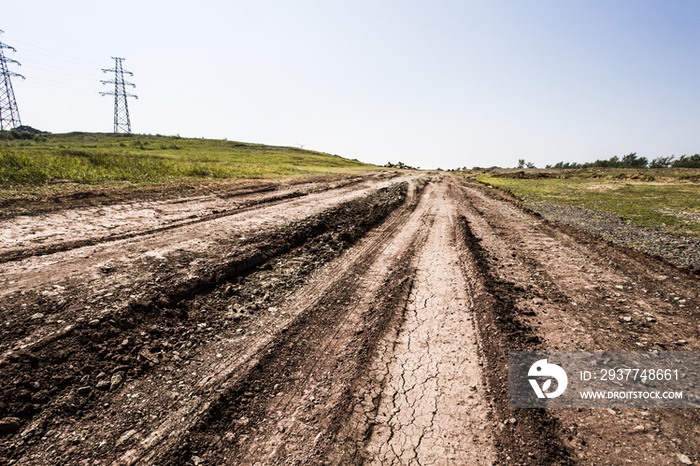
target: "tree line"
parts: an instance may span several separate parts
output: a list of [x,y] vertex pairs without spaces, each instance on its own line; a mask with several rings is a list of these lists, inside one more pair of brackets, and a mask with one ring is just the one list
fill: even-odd
[[547,165],[546,168],[565,169],[606,168],[636,168],[640,169],[647,168],[700,168],[700,154],[695,154],[691,156],[683,155],[677,159],[674,156],[654,158],[651,162],[645,157],[638,157],[636,153],[631,153],[622,157],[614,156],[606,160],[597,160],[594,162],[583,163],[569,162],[560,162],[554,165]]

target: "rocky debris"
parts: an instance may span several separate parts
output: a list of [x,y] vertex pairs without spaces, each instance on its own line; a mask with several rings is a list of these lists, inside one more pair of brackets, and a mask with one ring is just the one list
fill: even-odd
[[46,402],[49,398],[49,392],[46,390],[40,390],[32,395],[31,400],[32,403],[37,404],[42,404]]
[[157,356],[150,352],[148,348],[143,348],[138,354],[140,357],[153,364],[158,364],[159,360]]
[[402,162],[399,162],[395,164],[388,162],[388,163],[384,165],[384,167],[389,168],[403,169],[410,170],[417,170],[417,168],[407,165]]
[[112,391],[119,387],[123,380],[123,375],[120,373],[116,373],[111,377],[110,386],[110,391]]
[[97,383],[95,387],[96,389],[106,391],[110,386],[110,381],[104,379],[97,382]]

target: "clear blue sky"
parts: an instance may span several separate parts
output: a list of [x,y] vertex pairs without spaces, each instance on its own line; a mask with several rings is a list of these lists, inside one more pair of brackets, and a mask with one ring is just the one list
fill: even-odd
[[28,78],[12,80],[23,123],[50,132],[113,131],[113,97],[101,97],[97,92],[111,89],[98,80],[114,78],[100,71],[115,66],[111,56],[124,57],[139,99],[128,101],[134,133],[205,137],[309,148],[377,164],[400,161],[425,168],[475,166],[515,166],[521,157],[541,167],[561,160],[582,162],[635,152],[647,158],[700,152],[700,1],[601,0],[365,1],[154,1],[4,0],[0,40],[18,49],[4,53],[23,64],[10,67]]

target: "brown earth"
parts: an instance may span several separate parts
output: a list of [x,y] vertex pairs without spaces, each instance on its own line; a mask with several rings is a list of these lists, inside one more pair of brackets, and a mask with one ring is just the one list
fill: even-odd
[[509,409],[507,403],[507,351],[518,350],[700,351],[698,278],[653,257],[619,247],[572,228],[552,224],[526,210],[505,193],[441,174],[383,172],[357,176],[304,179],[293,182],[263,182],[134,193],[104,191],[3,205],[0,227],[0,465],[71,465],[464,464],[539,465],[562,464],[688,464],[699,461],[700,414],[695,409]]

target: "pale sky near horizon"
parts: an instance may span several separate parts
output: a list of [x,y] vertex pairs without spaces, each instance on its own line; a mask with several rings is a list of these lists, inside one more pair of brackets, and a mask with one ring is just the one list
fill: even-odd
[[120,2],[4,0],[0,40],[18,50],[3,53],[23,64],[8,66],[28,79],[12,79],[23,124],[55,133],[75,131],[111,132],[113,128],[113,97],[101,97],[98,92],[113,90],[99,81],[114,78],[100,69],[114,67],[112,56],[123,57],[138,99],[128,100],[133,132],[201,137],[307,148],[378,164],[399,161],[424,168],[515,166],[520,158],[542,167],[559,161],[584,162],[634,152],[646,158],[700,153],[700,0],[614,0],[364,1],[234,1],[164,2],[124,0]]

